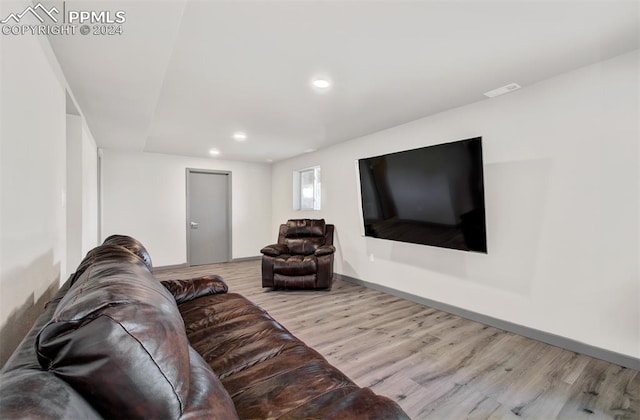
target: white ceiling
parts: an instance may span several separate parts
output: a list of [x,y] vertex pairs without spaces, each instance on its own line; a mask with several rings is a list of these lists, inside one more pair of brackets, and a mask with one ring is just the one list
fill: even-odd
[[[91,1],[67,1],[67,9],[126,11],[122,36],[50,36],[50,41],[79,106],[85,116],[99,147],[206,157],[210,148],[220,149],[222,159],[263,162],[276,161],[384,129],[448,109],[487,99],[482,93],[515,81],[525,88],[540,80],[639,48],[639,1],[390,1],[191,1]],[[309,86],[315,76],[329,77],[335,85],[320,95]],[[246,131],[249,140],[239,144],[231,138],[233,131]]]

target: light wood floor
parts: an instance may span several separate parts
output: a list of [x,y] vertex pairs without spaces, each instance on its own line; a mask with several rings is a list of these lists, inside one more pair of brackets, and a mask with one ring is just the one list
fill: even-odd
[[345,281],[337,280],[331,291],[275,291],[261,288],[260,260],[156,271],[158,279],[184,278],[213,273],[223,276],[231,292],[240,293],[262,307],[296,336],[314,348],[359,385],[396,400],[412,419],[640,419],[640,373],[636,371],[529,339]]

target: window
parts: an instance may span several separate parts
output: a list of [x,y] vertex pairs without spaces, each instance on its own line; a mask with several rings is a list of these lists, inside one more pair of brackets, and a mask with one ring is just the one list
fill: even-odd
[[321,193],[320,170],[320,166],[294,171],[293,174],[293,196],[294,200],[293,205],[294,210],[321,210]]

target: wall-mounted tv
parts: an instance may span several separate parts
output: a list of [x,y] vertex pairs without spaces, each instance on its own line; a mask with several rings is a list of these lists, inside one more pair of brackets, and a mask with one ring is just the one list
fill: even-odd
[[358,161],[361,201],[365,235],[371,237],[483,253],[487,253],[482,150],[482,137],[458,141],[362,159]]

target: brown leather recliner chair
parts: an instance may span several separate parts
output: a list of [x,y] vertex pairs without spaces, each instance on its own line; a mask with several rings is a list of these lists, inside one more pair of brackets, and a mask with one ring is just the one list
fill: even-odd
[[267,287],[291,289],[326,289],[331,288],[333,280],[333,264],[335,248],[333,244],[334,225],[325,223],[324,219],[291,219],[285,224],[280,225],[277,244],[268,245],[262,249],[262,286]]

